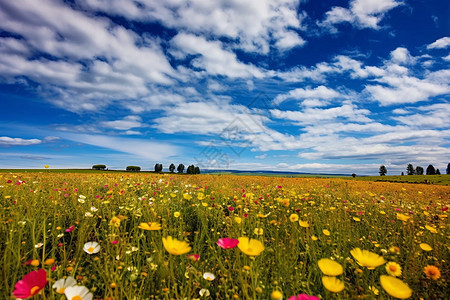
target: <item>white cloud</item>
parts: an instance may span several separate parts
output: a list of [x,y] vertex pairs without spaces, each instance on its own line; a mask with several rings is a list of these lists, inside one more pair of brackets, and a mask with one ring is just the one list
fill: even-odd
[[444,37],[442,38],[441,38],[432,43],[427,46],[427,49],[442,49],[446,48],[450,46],[450,37]]
[[282,51],[304,45],[304,41],[298,34],[299,30],[303,29],[301,21],[305,14],[298,14],[297,9],[300,4],[300,0],[259,0],[237,1],[220,0],[207,2],[200,0],[172,1],[144,0],[131,1],[115,0],[110,1],[94,0],[79,0],[78,2],[88,9],[106,12],[107,14],[124,16],[125,18],[142,22],[160,22],[165,26],[189,33],[217,38],[224,37],[233,40],[236,47],[249,52],[268,53],[271,47],[276,47]]
[[297,124],[303,125],[319,123],[325,123],[336,120],[338,118],[356,122],[370,122],[371,120],[366,116],[370,114],[370,111],[365,109],[358,109],[357,106],[348,101],[344,101],[343,105],[341,106],[329,108],[306,108],[301,111],[281,111],[277,109],[271,111],[272,114],[278,118],[285,119],[293,121]]
[[185,132],[195,134],[222,134],[227,128],[236,129],[235,133],[240,135],[238,139],[246,139],[246,136],[264,131],[265,127],[263,123],[268,118],[256,114],[244,106],[240,105],[231,105],[228,101],[222,100],[212,100],[209,102],[191,102],[183,103],[171,108],[166,111],[166,116],[154,119],[155,127],[162,132],[167,133],[172,133]]
[[418,113],[410,114],[402,116],[395,116],[391,118],[401,123],[410,126],[414,128],[449,128],[450,126],[449,120],[450,120],[450,103],[438,103],[433,105],[417,107]]
[[0,146],[24,146],[37,145],[42,143],[42,141],[38,139],[31,139],[13,138],[5,136],[1,136],[3,137],[0,137]]
[[62,133],[61,137],[65,139],[112,150],[132,154],[144,159],[153,160],[164,160],[171,156],[176,155],[179,151],[178,147],[162,142],[156,142],[143,139],[126,138],[101,135],[82,134],[70,133]]
[[[97,110],[118,100],[141,97],[151,93],[150,88],[152,84],[170,85],[181,75],[172,68],[157,39],[146,36],[139,36],[134,32],[116,24],[104,17],[95,17],[74,9],[65,3],[52,0],[45,0],[37,2],[28,0],[0,2],[0,28],[21,38],[0,37],[0,49],[5,51],[0,58],[0,76],[8,80],[25,77],[41,85],[41,91],[44,97],[59,106],[72,111]],[[40,53],[51,59],[39,57]]]
[[322,22],[318,22],[318,25],[329,29],[333,33],[338,30],[333,25],[346,22],[346,23],[350,23],[360,29],[364,28],[379,29],[379,24],[387,12],[396,7],[403,4],[403,2],[392,0],[351,0],[348,9],[341,7],[334,7],[325,14],[325,18]]
[[399,47],[390,53],[391,61],[396,64],[411,64],[415,62],[415,59],[406,48],[402,47]]
[[142,121],[141,117],[130,115],[132,116],[127,116],[121,120],[109,121],[107,121],[101,122],[101,125],[108,128],[119,130],[129,130],[129,129],[142,127]]
[[406,103],[413,103],[421,101],[425,101],[432,97],[448,93],[450,89],[447,85],[433,82],[423,79],[407,76],[397,76],[390,75],[375,80],[385,85],[368,85],[365,89],[371,96],[383,106],[403,104]]
[[325,86],[321,85],[313,89],[309,88],[303,89],[305,88],[298,88],[290,91],[286,94],[278,95],[274,100],[274,104],[279,104],[287,99],[294,99],[298,100],[303,99],[319,99],[324,100],[333,99],[342,95],[338,92]]
[[264,77],[263,71],[252,65],[248,65],[238,61],[236,55],[232,52],[223,49],[224,45],[219,41],[208,41],[203,37],[190,34],[179,33],[172,39],[171,44],[177,49],[176,56],[180,58],[186,58],[186,55],[195,55],[200,54],[200,56],[193,59],[192,64],[194,67],[206,70],[211,75],[221,75],[233,78],[252,77],[260,78]]

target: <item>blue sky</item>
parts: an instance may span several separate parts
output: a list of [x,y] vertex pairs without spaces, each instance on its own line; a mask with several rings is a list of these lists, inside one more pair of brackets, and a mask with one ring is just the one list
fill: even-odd
[[129,164],[152,170],[155,163],[197,165],[202,169],[278,170],[321,173],[376,174],[381,163],[387,167],[388,175],[400,174],[408,163],[426,168],[430,163],[444,172],[450,157],[450,50],[450,5],[448,1],[404,0],[299,1],[293,0],[204,1],[196,0],[79,0],[65,1],[43,0],[0,1],[0,168],[42,168],[45,164],[55,168],[88,168],[95,164],[105,164],[112,169],[123,169]]

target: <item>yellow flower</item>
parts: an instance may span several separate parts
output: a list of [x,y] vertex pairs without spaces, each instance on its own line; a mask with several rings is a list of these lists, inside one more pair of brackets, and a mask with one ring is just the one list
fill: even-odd
[[441,276],[440,270],[435,266],[431,265],[427,265],[424,269],[424,272],[428,279],[429,278],[435,280],[439,279]]
[[325,276],[322,277],[322,282],[325,288],[330,291],[336,293],[342,291],[344,288],[344,282],[343,282],[335,277]]
[[424,227],[432,233],[437,233],[437,232],[436,228],[433,227],[428,225],[424,225],[426,226]]
[[313,235],[311,238],[313,241],[317,241],[319,239],[317,237]]
[[397,219],[398,219],[404,222],[408,221],[410,218],[409,216],[399,213],[397,213]]
[[192,196],[186,193],[184,195],[183,193],[183,198],[186,200],[191,200],[192,198]]
[[293,222],[297,222],[299,218],[300,217],[296,214],[291,214],[289,218],[290,221]]
[[188,243],[184,241],[180,241],[176,239],[174,239],[170,236],[167,236],[167,238],[162,238],[163,244],[166,251],[173,255],[181,255],[187,253],[191,250],[191,248]]
[[239,237],[238,240],[239,240],[238,247],[244,254],[251,256],[258,256],[265,248],[263,244],[260,241],[246,237]]
[[176,218],[180,217],[181,213],[177,211],[177,212],[174,213],[174,217]]
[[369,288],[375,295],[379,295],[379,291],[376,287],[372,286],[369,286]]
[[427,251],[431,251],[432,249],[433,248],[429,245],[425,243],[422,243],[419,245],[422,250]]
[[151,231],[157,230],[161,230],[161,225],[159,223],[153,222],[149,222],[147,223],[140,223],[140,226],[139,224],[138,228]]
[[381,285],[386,292],[390,295],[396,298],[402,299],[406,299],[412,296],[412,291],[409,287],[409,286],[399,279],[398,279],[394,277],[385,275],[381,275],[380,277],[380,281]]
[[264,231],[263,230],[262,228],[255,228],[254,230],[254,234],[257,235],[262,235]]
[[361,219],[357,217],[353,217],[353,220],[357,222],[360,222],[361,220]]
[[273,291],[271,294],[271,299],[274,300],[282,300],[283,298],[283,294],[279,291],[275,290],[277,291]]
[[308,222],[309,221],[305,221],[299,220],[299,224],[301,227],[308,228],[310,226]]
[[110,226],[119,227],[120,225],[121,219],[115,216],[110,220],[109,225]]
[[44,261],[44,265],[51,265],[56,261],[52,258],[50,258]]
[[343,267],[337,262],[327,258],[323,258],[318,261],[318,265],[321,271],[326,275],[333,276],[337,276],[342,274],[343,272]]
[[49,167],[49,165],[44,165],[44,166],[47,170]]
[[323,229],[322,231],[324,235],[329,236],[330,235],[330,231],[326,229]]
[[200,193],[197,194],[197,198],[200,200],[203,200],[205,196],[204,195],[204,194],[200,192]]
[[364,266],[368,268],[369,269],[374,269],[379,266],[385,263],[386,262],[383,257],[380,256],[374,253],[367,250],[362,250],[359,248],[355,248],[350,252],[360,266]]
[[400,276],[402,274],[402,270],[400,265],[398,263],[394,262],[388,262],[385,267],[386,270],[389,275],[396,277]]
[[235,217],[234,220],[237,224],[240,224],[242,222],[242,218],[238,217]]

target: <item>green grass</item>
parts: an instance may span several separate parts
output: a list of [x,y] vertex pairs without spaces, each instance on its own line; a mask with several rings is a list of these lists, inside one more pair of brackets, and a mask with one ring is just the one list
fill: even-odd
[[446,185],[446,186],[450,185],[450,175],[405,175],[403,176],[370,176],[362,177],[364,176],[353,178],[356,180],[368,181],[379,182],[393,182],[402,183],[423,184]]
[[[36,172],[13,172],[8,171],[0,176],[0,299],[10,299],[16,283],[28,273],[39,268],[47,269],[49,282],[37,299],[64,299],[50,287],[56,280],[69,276],[77,278],[77,284],[87,286],[96,299],[184,299],[197,299],[201,289],[209,289],[212,299],[269,299],[273,290],[280,290],[286,299],[293,295],[305,293],[327,299],[377,299],[370,287],[376,288],[383,299],[393,299],[380,285],[379,277],[386,274],[384,264],[372,270],[359,265],[349,252],[356,247],[368,250],[400,265],[404,274],[399,278],[411,287],[414,299],[445,299],[450,268],[447,262],[450,252],[447,234],[449,227],[446,205],[450,205],[450,188],[446,186],[373,182],[335,178],[291,178],[256,176],[210,175],[186,176],[148,173],[108,172],[87,170],[83,172],[44,170]],[[322,272],[316,263],[322,258],[331,258],[342,265],[345,273],[337,276],[345,285],[344,291],[336,293],[331,292],[322,285]],[[261,241],[265,248],[259,256],[250,257],[237,248],[224,250],[216,245],[217,239],[247,237]],[[167,253],[161,238],[171,236],[190,245],[189,254],[199,254],[200,260],[192,261],[186,254],[177,256]],[[426,265],[435,265],[443,275],[434,281],[426,277],[423,270]],[[102,248],[98,254],[89,255],[83,249],[83,244],[92,241],[98,242]],[[161,224],[161,230],[146,231],[139,228],[139,223],[154,222]],[[205,272],[212,272],[217,278],[210,282],[202,277]],[[425,253],[419,243],[427,243],[433,250]],[[30,259],[39,260],[39,266],[26,265]],[[306,229],[300,225],[297,219],[310,223]],[[116,227],[111,222],[114,217],[122,219]],[[49,258],[55,259],[53,265],[42,265]],[[394,246],[399,248],[399,252],[389,251]],[[71,226],[75,226],[72,232],[64,231]]]

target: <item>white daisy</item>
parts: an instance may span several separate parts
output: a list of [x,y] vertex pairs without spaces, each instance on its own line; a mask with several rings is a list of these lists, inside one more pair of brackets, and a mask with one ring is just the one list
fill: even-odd
[[52,288],[56,289],[56,292],[60,294],[64,294],[66,288],[76,285],[76,281],[73,277],[69,276],[68,277],[64,279],[64,278],[58,280],[53,284]]
[[89,288],[88,290],[85,286],[74,286],[66,288],[65,292],[65,296],[66,296],[68,300],[92,300],[93,298],[93,294],[89,292]]
[[87,242],[86,244],[85,242],[83,249],[86,253],[90,254],[94,254],[99,252],[100,250],[100,245],[96,242]]

